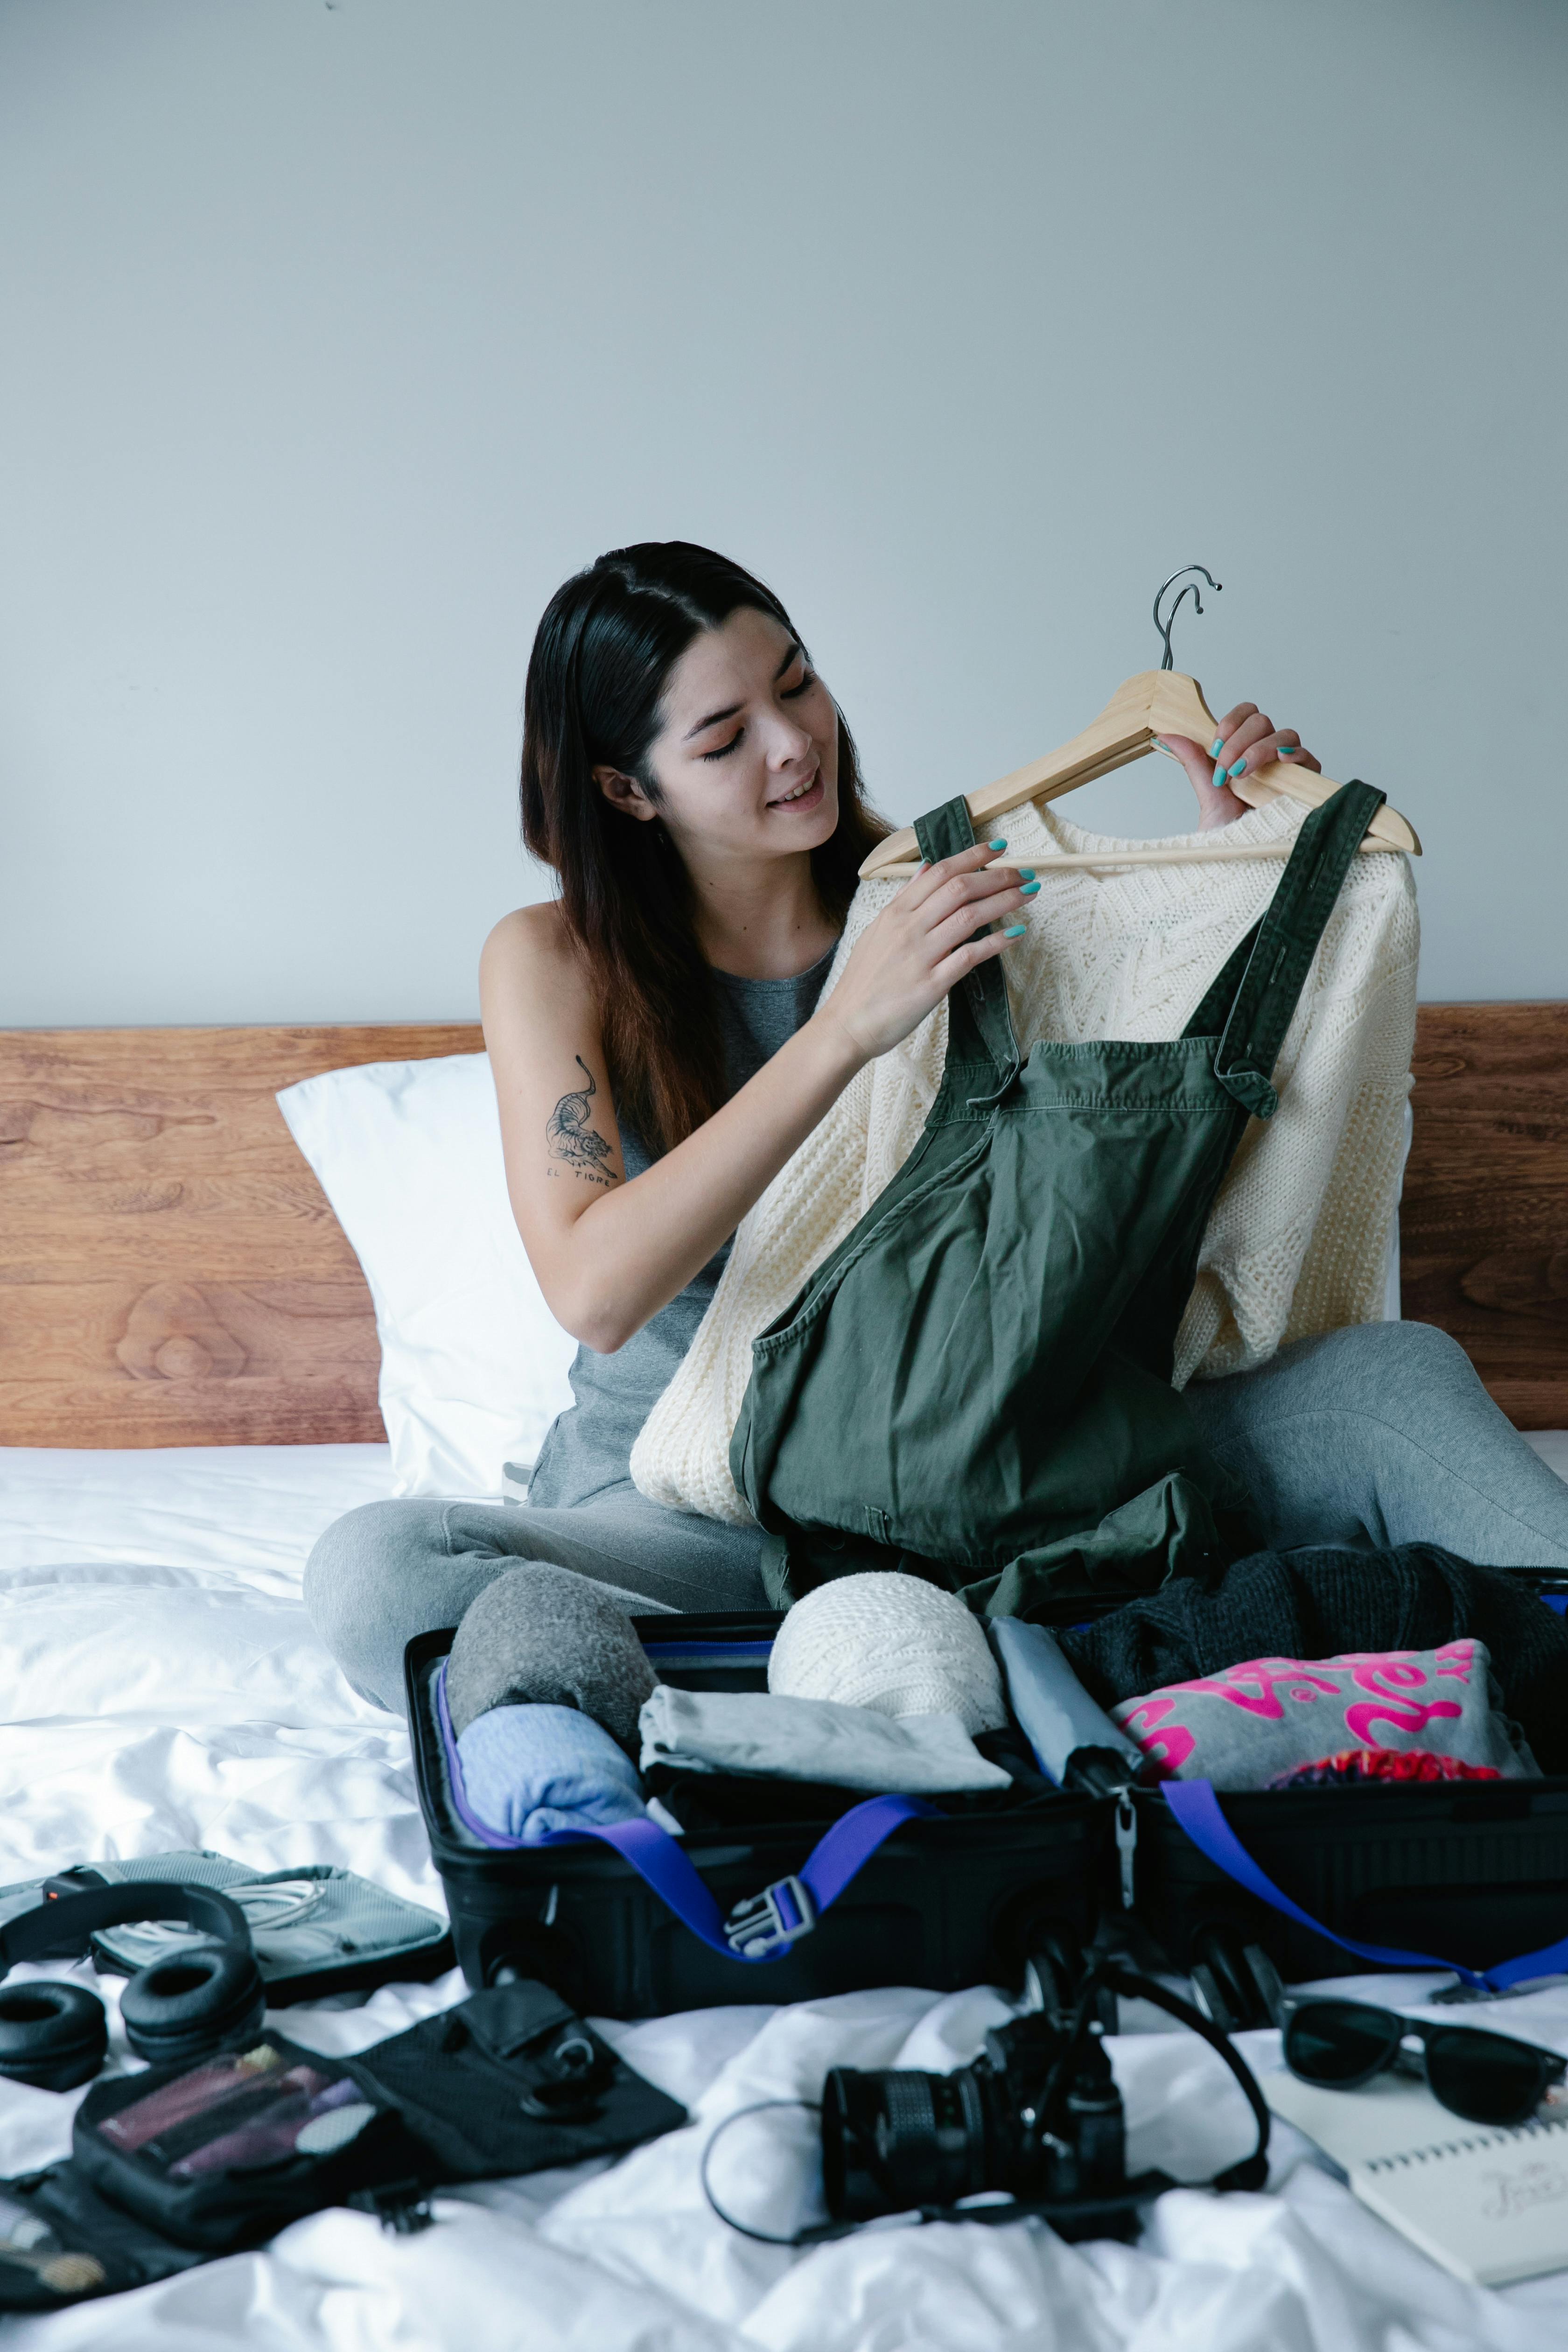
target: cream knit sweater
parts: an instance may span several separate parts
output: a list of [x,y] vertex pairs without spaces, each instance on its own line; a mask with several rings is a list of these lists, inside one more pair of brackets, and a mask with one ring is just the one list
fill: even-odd
[[[1275,1071],[1281,1104],[1271,1122],[1250,1121],[1208,1219],[1196,1282],[1178,1335],[1174,1381],[1226,1374],[1266,1360],[1285,1341],[1380,1317],[1387,1237],[1397,1197],[1415,1026],[1418,919],[1408,860],[1381,854],[1356,857],[1313,963]],[[634,1482],[650,1499],[734,1523],[751,1519],[729,1474],[728,1449],[750,1374],[752,1344],[857,1223],[911,1151],[940,1082],[948,1038],[944,1003],[901,1045],[863,1068],[741,1223],[721,1283],[687,1356],[646,1423],[630,1456]],[[1178,1035],[1232,949],[1267,906],[1283,868],[1283,856],[1225,863],[1047,872],[1004,964],[1019,1041],[1169,1040]],[[1043,866],[1052,853],[1131,845],[1079,831],[1054,810],[1025,804],[1007,819],[1010,858]],[[1305,811],[1281,797],[1226,827],[1226,845],[1291,836]],[[870,882],[858,888],[823,994],[835,986],[858,936],[901,885]]]

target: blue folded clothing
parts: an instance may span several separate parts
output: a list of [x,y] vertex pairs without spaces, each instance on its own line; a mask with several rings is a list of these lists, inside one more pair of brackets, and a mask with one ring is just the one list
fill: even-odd
[[574,1706],[541,1703],[498,1706],[475,1717],[458,1738],[457,1747],[468,1808],[487,1828],[526,1843],[540,1843],[552,1831],[605,1825],[643,1816],[645,1810],[639,1776],[629,1758],[603,1726]]

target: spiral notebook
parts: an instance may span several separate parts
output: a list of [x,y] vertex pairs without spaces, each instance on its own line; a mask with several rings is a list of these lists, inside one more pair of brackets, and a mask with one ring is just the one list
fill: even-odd
[[1558,2111],[1511,2130],[1468,2124],[1442,2106],[1421,2082],[1386,2074],[1354,2093],[1329,2091],[1282,2072],[1264,2077],[1263,2087],[1271,2110],[1306,2134],[1344,2171],[1354,2195],[1435,2261],[1465,2282],[1492,2287],[1568,2267],[1568,2113]]

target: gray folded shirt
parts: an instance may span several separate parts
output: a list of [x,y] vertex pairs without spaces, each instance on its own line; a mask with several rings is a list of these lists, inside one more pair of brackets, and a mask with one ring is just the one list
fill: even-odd
[[642,1772],[658,1764],[698,1772],[797,1780],[879,1793],[935,1794],[1009,1787],[1012,1776],[980,1755],[957,1714],[944,1713],[889,1717],[868,1707],[753,1693],[695,1692],[661,1685],[641,1707]]
[[1264,1656],[1121,1702],[1111,1718],[1168,1777],[1206,1778],[1221,1791],[1258,1789],[1289,1770],[1357,1749],[1428,1752],[1493,1769],[1505,1778],[1540,1777],[1540,1769],[1518,1726],[1501,1712],[1487,1645],[1469,1636],[1426,1652],[1355,1653],[1315,1661]]

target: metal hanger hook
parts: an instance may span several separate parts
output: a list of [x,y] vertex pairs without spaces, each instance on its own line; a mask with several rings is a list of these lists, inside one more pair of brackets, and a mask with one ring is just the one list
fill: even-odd
[[1153,606],[1153,621],[1163,645],[1163,656],[1160,666],[1163,672],[1173,669],[1171,635],[1175,617],[1186,597],[1191,596],[1194,601],[1195,613],[1200,614],[1204,612],[1198,583],[1191,580],[1179,593],[1164,620],[1161,618],[1161,603],[1170,587],[1191,572],[1198,572],[1215,593],[1222,592],[1222,585],[1202,564],[1188,564],[1169,578],[1157,593]]

